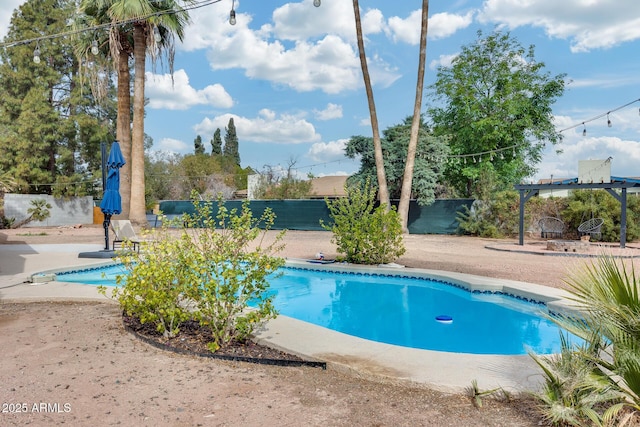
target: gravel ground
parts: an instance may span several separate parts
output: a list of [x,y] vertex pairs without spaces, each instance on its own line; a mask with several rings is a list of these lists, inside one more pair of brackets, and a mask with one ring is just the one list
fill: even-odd
[[[161,351],[137,340],[123,329],[119,309],[115,304],[95,303],[42,303],[0,304],[0,347],[2,351],[0,370],[0,425],[93,425],[314,426],[541,426],[531,400],[524,398],[506,401],[485,397],[482,408],[476,408],[469,396],[448,394],[401,384],[384,384],[329,369],[266,366],[182,356]],[[455,236],[406,236],[407,254],[396,262],[407,266],[459,272],[524,281],[557,287],[562,286],[568,274],[588,261],[583,258],[544,256],[514,252],[503,252],[487,249],[487,245],[513,245],[513,241],[501,241]],[[0,230],[0,244],[25,243],[100,243],[103,230],[100,226]],[[321,250],[328,259],[337,255],[329,232],[287,232],[285,256],[295,258],[311,258]]]

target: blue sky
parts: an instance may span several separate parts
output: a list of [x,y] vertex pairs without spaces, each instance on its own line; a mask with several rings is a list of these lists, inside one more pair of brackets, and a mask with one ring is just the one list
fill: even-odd
[[[300,175],[350,174],[358,170],[358,163],[343,156],[344,143],[353,135],[371,135],[368,109],[357,52],[351,0],[324,0],[318,9],[308,0],[236,1],[237,25],[228,25],[232,0],[223,1],[192,11],[184,42],[177,46],[174,82],[161,66],[147,71],[146,94],[149,100],[144,131],[154,139],[153,150],[186,153],[193,152],[193,140],[199,133],[207,145],[217,127],[223,131],[230,117],[234,117],[240,144],[241,165],[261,170],[266,166],[285,167],[293,160]],[[536,58],[545,63],[550,74],[566,73],[569,84],[563,97],[553,107],[557,128],[566,129],[640,98],[640,3],[636,0],[524,0],[431,0],[427,57],[426,86],[434,82],[437,65],[447,65],[463,45],[475,42],[477,29],[489,34],[495,27],[509,30],[523,46],[536,45]],[[360,0],[367,53],[381,131],[411,115],[416,86],[421,0]],[[530,179],[577,176],[578,160],[612,158],[612,176],[640,176],[640,101],[609,115],[612,126],[607,127],[607,116],[585,124],[587,135],[583,136],[583,125],[566,131],[561,154],[549,147],[536,175]],[[11,10],[24,2],[20,0],[4,0],[0,17],[0,37],[6,34]]]

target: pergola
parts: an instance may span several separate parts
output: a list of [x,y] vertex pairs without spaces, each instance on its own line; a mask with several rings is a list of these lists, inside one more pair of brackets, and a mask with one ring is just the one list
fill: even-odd
[[621,203],[620,248],[625,248],[626,239],[627,207],[627,188],[640,188],[640,180],[629,178],[611,177],[611,181],[606,183],[588,183],[578,182],[578,178],[552,182],[544,184],[519,184],[514,186],[519,192],[520,196],[519,223],[519,245],[524,245],[524,221],[525,203],[532,197],[539,194],[540,190],[556,190],[567,189],[571,190],[590,189],[604,189]]

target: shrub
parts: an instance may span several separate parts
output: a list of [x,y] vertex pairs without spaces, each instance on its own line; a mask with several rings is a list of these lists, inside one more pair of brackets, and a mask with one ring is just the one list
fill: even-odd
[[337,244],[338,252],[345,254],[345,261],[360,264],[380,264],[393,262],[405,252],[400,219],[394,207],[388,210],[384,205],[375,207],[375,189],[368,180],[361,184],[356,184],[346,187],[347,197],[326,201],[333,222],[330,226],[321,221],[322,227],[333,232],[332,242]]
[[[266,209],[260,218],[253,218],[248,202],[244,202],[239,213],[236,208],[228,211],[221,200],[218,200],[217,215],[212,219],[212,202],[196,203],[194,215],[186,215],[184,221],[189,225],[199,225],[202,229],[191,229],[191,244],[192,280],[200,286],[190,286],[189,298],[193,300],[196,308],[196,319],[211,332],[214,341],[208,345],[213,352],[233,339],[241,341],[249,337],[257,326],[269,319],[275,317],[277,313],[272,304],[272,297],[268,295],[268,276],[284,264],[284,259],[270,255],[282,249],[280,243],[285,231],[278,234],[274,242],[263,247],[265,234],[273,224],[275,216],[270,209]],[[253,308],[247,309],[251,301]],[[263,229],[259,230],[258,223]]]
[[496,238],[515,235],[518,233],[519,215],[519,200],[518,193],[514,191],[502,191],[493,194],[485,200],[476,200],[471,209],[465,207],[463,211],[458,214],[459,230],[464,233],[485,237]]
[[[141,323],[152,322],[165,337],[178,335],[180,324],[186,320],[196,320],[211,333],[213,340],[208,346],[213,352],[234,339],[241,341],[250,336],[256,327],[277,314],[268,295],[268,276],[285,263],[284,259],[271,255],[283,248],[280,244],[285,231],[278,234],[272,243],[265,245],[265,235],[274,222],[274,214],[267,209],[260,218],[254,218],[246,201],[240,212],[227,210],[219,198],[216,218],[212,216],[214,201],[194,202],[194,213],[185,215],[176,222],[163,221],[163,229],[156,239],[143,244],[141,252],[130,251],[128,245],[118,256],[130,275],[117,277],[118,287],[112,292],[126,314],[138,317]],[[175,234],[170,228],[178,228],[179,238]],[[257,228],[259,223],[265,230]]]
[[[608,426],[620,415],[623,409],[630,410],[629,417],[640,412],[640,291],[639,282],[632,263],[629,271],[624,263],[609,256],[603,256],[594,264],[577,273],[568,282],[571,299],[583,309],[580,321],[565,317],[551,318],[562,327],[583,339],[587,344],[581,348],[564,349],[556,366],[577,366],[579,370],[565,370],[563,378],[557,375],[558,370],[548,363],[539,365],[545,368],[546,384],[557,384],[553,389],[563,388],[571,399],[562,399],[566,410],[561,412],[586,415],[597,424],[601,421]],[[543,400],[545,411],[557,414],[558,405],[554,402],[561,393],[556,393],[553,400]]]
[[166,337],[175,337],[179,332],[180,323],[190,318],[191,314],[186,308],[184,296],[191,285],[191,279],[192,257],[189,242],[183,237],[179,239],[172,238],[168,233],[162,233],[162,237],[155,241],[145,243],[144,252],[132,252],[129,242],[125,242],[119,258],[129,275],[118,275],[116,280],[118,287],[114,289],[113,295],[118,301],[123,310],[127,315],[137,317],[143,324],[149,322],[155,325],[156,329]]

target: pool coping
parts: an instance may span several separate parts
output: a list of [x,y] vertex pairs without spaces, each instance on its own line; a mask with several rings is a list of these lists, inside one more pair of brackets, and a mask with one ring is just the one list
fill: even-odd
[[[285,316],[281,315],[256,332],[256,341],[307,359],[326,362],[329,369],[336,369],[373,380],[430,387],[442,391],[459,393],[467,391],[475,379],[482,390],[500,387],[511,392],[526,392],[539,389],[543,381],[542,372],[529,355],[519,355],[511,356],[466,354],[417,349],[376,342],[352,336]],[[395,265],[363,266],[342,263],[320,264],[303,259],[287,258],[286,267],[328,271],[350,272],[363,274],[405,276],[438,280],[474,292],[497,292],[528,300],[545,303],[551,312],[575,312],[575,306],[567,298],[569,294],[563,290],[531,283],[436,270],[399,267]],[[5,293],[0,298],[3,302],[20,302],[48,300],[95,300],[115,302],[110,298],[98,293],[96,286],[50,281],[57,272],[95,268],[112,265],[113,261],[104,261],[79,266],[46,270],[29,275],[32,283],[1,290]]]

